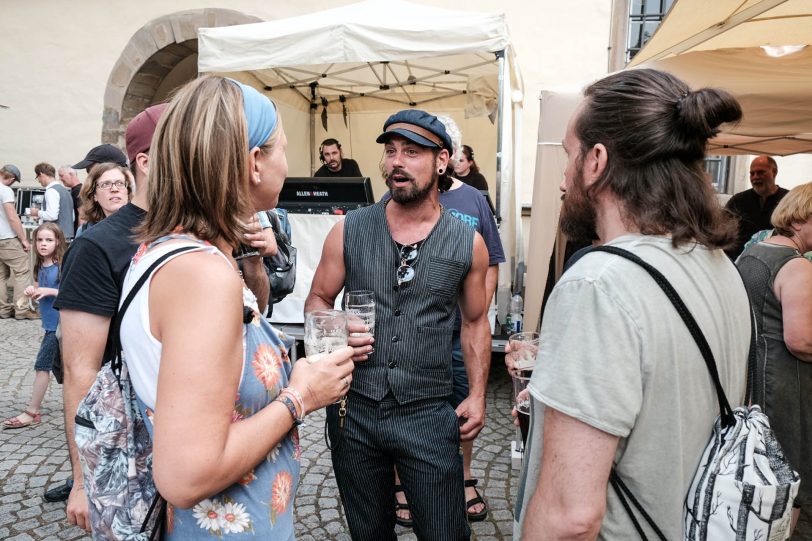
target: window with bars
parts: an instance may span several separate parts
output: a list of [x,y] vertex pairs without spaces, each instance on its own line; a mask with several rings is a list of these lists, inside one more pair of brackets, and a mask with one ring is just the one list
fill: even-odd
[[626,55],[626,62],[630,61],[652,36],[675,0],[630,0],[629,7],[629,28]]
[[731,166],[731,158],[728,156],[706,156],[704,165],[705,170],[708,174],[716,192],[721,194],[728,193],[728,185],[729,173]]

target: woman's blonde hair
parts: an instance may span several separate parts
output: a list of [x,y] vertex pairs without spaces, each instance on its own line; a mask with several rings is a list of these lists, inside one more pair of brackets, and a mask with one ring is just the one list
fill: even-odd
[[98,181],[103,174],[111,170],[117,170],[121,172],[125,179],[128,201],[132,198],[133,188],[133,183],[131,178],[131,174],[128,169],[111,162],[105,162],[94,165],[85,181],[83,182],[80,194],[82,203],[80,210],[80,218],[83,220],[92,224],[101,221],[106,217],[100,204],[94,198],[98,185]]
[[790,190],[781,200],[776,207],[771,217],[771,221],[777,233],[784,236],[791,237],[795,234],[791,229],[794,224],[804,223],[812,217],[812,181],[798,186]]
[[[139,232],[142,241],[149,242],[179,229],[210,242],[222,240],[237,248],[247,231],[245,223],[253,210],[249,195],[249,154],[246,121],[241,90],[232,82],[219,76],[207,75],[189,82],[177,92],[157,125],[151,145],[148,184],[149,214]],[[278,137],[278,126],[263,149]]]

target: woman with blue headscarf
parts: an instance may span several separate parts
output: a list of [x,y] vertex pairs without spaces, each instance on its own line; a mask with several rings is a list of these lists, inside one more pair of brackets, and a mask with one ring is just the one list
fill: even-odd
[[[245,235],[246,224],[256,209],[274,208],[287,172],[286,139],[275,105],[257,90],[226,78],[207,76],[188,83],[174,97],[163,116],[152,143],[149,176],[149,214],[139,234],[143,242],[126,277],[122,298],[126,297],[141,276],[149,275],[122,319],[121,341],[131,380],[153,438],[153,471],[156,487],[169,504],[165,532],[169,540],[222,538],[233,539],[294,539],[293,504],[299,477],[299,442],[297,427],[307,413],[336,401],[346,390],[351,379],[353,350],[349,346],[316,363],[298,363],[292,368],[288,352],[292,343],[268,324],[258,311],[253,294],[243,284],[232,253]],[[160,261],[156,271],[148,272],[152,264]]]

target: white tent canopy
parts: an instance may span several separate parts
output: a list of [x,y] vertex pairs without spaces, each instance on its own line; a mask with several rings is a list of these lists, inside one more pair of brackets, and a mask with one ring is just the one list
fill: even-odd
[[[812,151],[812,26],[812,0],[677,0],[652,38],[630,63],[629,67],[647,67],[671,72],[695,88],[711,86],[724,88],[736,96],[744,110],[744,119],[736,126],[730,127],[710,142],[708,152],[712,154],[762,154],[787,155]],[[783,46],[806,46],[795,52],[775,57]]]
[[[474,141],[479,146],[478,157],[490,155],[495,159],[495,195],[502,239],[511,263],[500,272],[499,291],[503,298],[517,260],[521,260],[520,208],[515,179],[521,169],[518,156],[522,94],[522,80],[514,58],[504,14],[492,14],[448,10],[397,0],[368,0],[360,3],[281,20],[219,28],[204,28],[199,31],[199,71],[226,74],[265,91],[281,104],[292,152],[303,152],[292,123],[301,119],[294,111],[306,111],[309,118],[310,165],[316,165],[315,143],[319,116],[325,132],[347,128],[348,136],[363,132],[364,147],[370,147],[388,114],[404,108],[417,107],[436,112],[451,112],[462,129],[464,142]],[[481,119],[487,117],[498,126],[486,131]],[[297,158],[289,153],[289,161],[294,165]]]

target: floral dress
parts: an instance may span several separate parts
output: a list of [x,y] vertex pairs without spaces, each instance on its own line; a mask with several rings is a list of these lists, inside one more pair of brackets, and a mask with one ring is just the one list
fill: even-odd
[[[200,502],[191,509],[179,509],[168,504],[164,539],[175,541],[210,539],[240,539],[295,540],[293,513],[295,491],[299,483],[300,451],[298,430],[295,426],[284,439],[258,464],[231,487]],[[270,326],[258,310],[255,295],[243,285],[243,302],[248,322],[243,325],[244,360],[242,376],[232,415],[232,422],[238,422],[258,412],[276,398],[288,382],[292,367],[288,352],[294,341]],[[137,265],[140,258],[157,243],[170,238],[190,238],[175,235],[160,239],[149,246],[142,246],[133,258],[133,266]],[[151,435],[153,412],[138,400]],[[194,239],[189,239],[200,244],[202,249],[223,256],[215,247]]]

